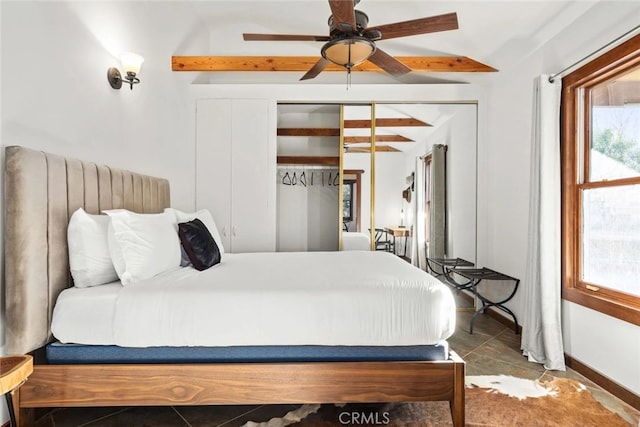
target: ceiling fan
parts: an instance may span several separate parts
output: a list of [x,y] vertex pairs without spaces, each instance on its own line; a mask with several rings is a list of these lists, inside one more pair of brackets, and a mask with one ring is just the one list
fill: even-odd
[[328,22],[330,30],[328,36],[311,35],[265,34],[243,33],[244,41],[311,41],[326,42],[321,49],[321,58],[304,75],[300,80],[305,80],[315,78],[332,62],[345,68],[349,74],[354,66],[368,60],[393,76],[401,76],[413,70],[399,60],[385,52],[377,46],[376,41],[436,32],[458,29],[457,13],[451,13],[372,27],[368,27],[369,17],[363,12],[354,8],[361,0],[329,0],[331,12]]

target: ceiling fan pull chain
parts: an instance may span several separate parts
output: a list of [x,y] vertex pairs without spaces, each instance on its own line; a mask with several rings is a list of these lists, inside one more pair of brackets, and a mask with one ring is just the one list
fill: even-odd
[[351,86],[351,70],[353,66],[352,57],[352,43],[348,44],[348,60],[346,66],[345,66],[347,70],[347,89],[348,91]]

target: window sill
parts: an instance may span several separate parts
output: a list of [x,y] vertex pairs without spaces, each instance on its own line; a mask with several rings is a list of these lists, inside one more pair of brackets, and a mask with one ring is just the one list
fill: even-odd
[[563,287],[562,292],[562,298],[566,300],[586,307],[602,313],[630,323],[635,325],[640,326],[640,309],[632,306],[608,299],[580,289]]

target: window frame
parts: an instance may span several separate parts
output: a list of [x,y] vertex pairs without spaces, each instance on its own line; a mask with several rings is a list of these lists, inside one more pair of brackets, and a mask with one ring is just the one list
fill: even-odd
[[640,35],[632,38],[566,76],[562,80],[561,124],[562,198],[562,238],[561,242],[562,260],[562,298],[636,325],[640,325],[640,297],[627,294],[609,289],[581,280],[581,271],[582,189],[615,187],[640,183],[640,177],[591,182],[588,174],[591,133],[590,104],[587,99],[590,88],[640,66]]
[[[343,191],[342,209],[343,211],[343,221],[351,222],[354,218],[354,214],[353,203],[354,202],[353,191],[354,186],[356,183],[356,179],[346,179],[342,182],[344,187],[349,187],[349,197],[345,199],[344,194],[347,193]],[[345,202],[349,201],[349,216],[344,218]]]

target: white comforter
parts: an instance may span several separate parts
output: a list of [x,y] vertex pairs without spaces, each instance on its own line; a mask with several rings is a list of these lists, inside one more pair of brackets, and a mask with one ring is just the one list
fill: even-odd
[[344,251],[359,250],[369,251],[371,248],[370,240],[370,236],[368,233],[356,232],[345,232],[342,234],[343,248]]
[[[120,286],[111,311],[100,316],[112,324],[112,334],[103,333],[100,341],[87,344],[113,344],[132,347],[167,346],[304,345],[404,345],[435,344],[446,339],[453,333],[455,325],[455,304],[449,288],[429,275],[389,253],[352,251],[343,252],[224,254],[222,263],[202,272],[189,268],[181,268],[126,287]],[[63,292],[54,312],[53,333],[60,341],[84,343],[76,339],[91,333],[79,334],[66,325],[73,323],[72,294],[78,289],[68,289]]]

